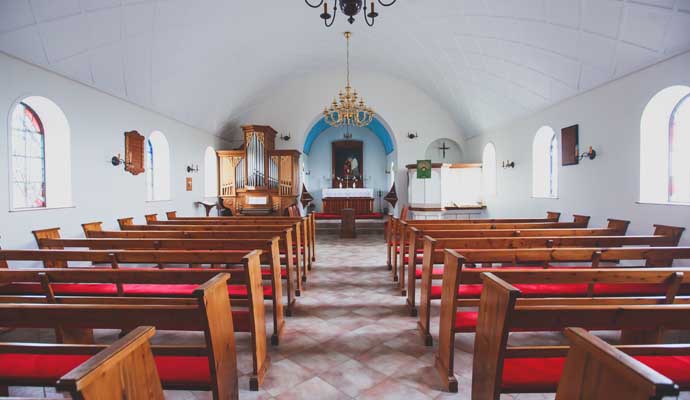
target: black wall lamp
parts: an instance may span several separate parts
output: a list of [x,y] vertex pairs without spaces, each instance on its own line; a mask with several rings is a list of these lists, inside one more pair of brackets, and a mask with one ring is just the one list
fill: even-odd
[[509,168],[515,168],[515,163],[514,161],[504,160],[506,161],[502,161],[502,168],[506,169]]
[[186,167],[187,173],[196,173],[199,171],[199,167],[198,164],[196,165],[190,165]]
[[590,146],[588,150],[588,151],[583,153],[578,156],[578,160],[583,160],[584,158],[588,158],[589,160],[593,160],[596,158],[597,154],[595,150],[594,150],[592,146]]
[[289,141],[291,138],[291,134],[289,132],[285,135],[280,135],[280,139],[284,141]]
[[418,134],[417,131],[410,131],[409,133],[408,131],[407,137],[412,140],[418,138]]

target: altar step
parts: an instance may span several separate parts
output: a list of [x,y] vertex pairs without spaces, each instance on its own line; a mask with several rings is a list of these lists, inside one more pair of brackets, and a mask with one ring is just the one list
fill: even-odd
[[[384,231],[384,221],[382,220],[356,219],[356,227],[357,233],[368,234],[379,234],[383,235]],[[339,234],[340,230],[340,220],[316,220],[316,232],[319,234]]]

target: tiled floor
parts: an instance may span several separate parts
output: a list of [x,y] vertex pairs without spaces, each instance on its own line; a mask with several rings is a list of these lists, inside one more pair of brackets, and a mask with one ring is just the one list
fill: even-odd
[[[470,399],[473,334],[457,334],[455,361],[461,393],[453,394],[441,392],[440,382],[433,366],[434,348],[425,347],[416,330],[416,319],[407,316],[404,298],[400,296],[385,265],[385,245],[381,235],[361,235],[356,239],[340,240],[336,236],[321,234],[317,248],[317,261],[309,278],[307,288],[298,301],[295,315],[287,319],[284,337],[279,347],[270,348],[271,363],[265,382],[259,392],[248,392],[248,374],[251,369],[247,336],[240,334],[238,343],[240,359],[242,399],[406,399]],[[169,342],[173,337],[178,344],[182,335],[191,342],[201,343],[200,336],[168,332],[157,335],[156,342]],[[167,397],[175,399],[206,399],[211,397],[209,393],[198,392],[166,391]],[[552,399],[552,395],[538,395],[501,396],[506,399]],[[13,389],[12,394],[44,393],[42,389],[18,389]],[[112,340],[114,332],[105,332],[99,339]],[[50,340],[51,333],[45,331],[39,339]],[[554,344],[560,341],[559,336],[553,336]]]

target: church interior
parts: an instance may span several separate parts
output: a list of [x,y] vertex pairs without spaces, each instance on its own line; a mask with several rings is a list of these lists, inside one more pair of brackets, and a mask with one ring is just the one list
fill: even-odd
[[85,400],[204,399],[329,399],[622,400],[690,399],[690,209],[690,0],[0,0],[0,161],[2,165],[0,207],[0,399],[72,398]]

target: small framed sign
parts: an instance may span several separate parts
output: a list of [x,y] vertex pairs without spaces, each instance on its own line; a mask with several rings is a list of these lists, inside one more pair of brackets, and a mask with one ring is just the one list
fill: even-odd
[[417,179],[431,179],[432,162],[431,160],[418,160],[417,163]]
[[193,182],[192,177],[186,177],[186,191],[192,191],[193,189]]

